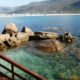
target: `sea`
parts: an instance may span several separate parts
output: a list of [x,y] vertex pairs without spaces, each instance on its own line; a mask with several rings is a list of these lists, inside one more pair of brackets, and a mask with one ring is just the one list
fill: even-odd
[[[27,68],[38,74],[42,76],[48,80],[80,80],[80,15],[54,15],[50,16],[28,16],[10,17],[0,17],[0,32],[1,34],[4,28],[7,23],[15,23],[19,31],[21,31],[24,26],[28,27],[33,31],[40,31],[57,32],[59,34],[63,34],[64,32],[68,32],[72,34],[72,35],[76,37],[76,38],[75,42],[71,43],[61,43],[65,45],[64,46],[63,50],[60,52],[48,52],[36,49],[36,48],[32,46],[35,46],[33,45],[38,43],[34,41],[32,41],[26,42],[26,43],[20,46],[5,50],[1,51],[0,50],[1,54],[2,54],[15,61]],[[14,71],[28,80],[37,80],[35,79],[34,79],[30,76],[24,72],[20,70],[16,67],[15,67]],[[1,63],[10,69],[11,69],[11,65],[7,62],[4,62],[6,61],[0,59],[0,63]],[[0,67],[0,71],[4,72],[7,75],[11,77],[11,73],[7,72],[7,71]],[[64,30],[57,30],[54,28],[61,28]],[[15,80],[20,80],[19,78],[15,76]]]

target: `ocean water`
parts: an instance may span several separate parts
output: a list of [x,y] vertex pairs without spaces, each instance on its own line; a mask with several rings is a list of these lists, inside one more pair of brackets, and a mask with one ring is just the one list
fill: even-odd
[[[74,36],[76,37],[76,41],[74,43],[68,44],[64,43],[64,48],[62,52],[51,52],[53,53],[43,51],[41,50],[36,49],[32,46],[37,43],[33,41],[31,41],[27,42],[27,43],[21,46],[14,48],[8,50],[0,51],[1,53],[15,61],[24,66],[27,68],[28,68],[34,72],[35,72],[44,77],[48,80],[80,80],[80,56],[77,56],[77,54],[80,54],[80,15],[60,15],[56,16],[35,16],[19,17],[0,17],[0,34],[3,31],[4,27],[7,23],[15,23],[19,31],[21,31],[24,25],[30,28],[34,31],[45,31],[56,32],[60,34],[64,33],[65,32],[69,32]],[[19,73],[21,75],[26,78],[28,78],[28,80],[32,80],[32,78],[16,68],[15,67],[15,72]],[[4,61],[2,60],[0,60],[0,62],[10,68],[10,65]],[[54,29],[55,27],[59,28],[63,28],[63,30],[59,31]],[[6,71],[2,69],[0,69],[1,70],[8,74],[8,76],[11,76],[11,74]],[[15,80],[19,80],[21,79],[17,79]]]

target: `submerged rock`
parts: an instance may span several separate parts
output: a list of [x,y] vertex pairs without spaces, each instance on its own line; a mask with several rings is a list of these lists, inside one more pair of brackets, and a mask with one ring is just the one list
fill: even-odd
[[66,78],[62,72],[59,72],[56,76],[58,79],[63,80],[68,80],[68,78]]
[[4,27],[3,33],[2,31],[3,34],[7,33],[11,34],[12,33],[17,33],[18,31],[18,30],[15,24],[13,23],[9,23],[5,25],[7,26]]
[[58,33],[53,32],[49,32],[37,31],[39,32],[35,32],[34,31],[35,35],[36,38],[47,39],[55,39],[59,37]]
[[60,28],[54,27],[55,30],[63,30],[63,28]]
[[30,36],[34,36],[34,32],[29,28],[27,27],[23,27],[22,32],[24,32],[28,34]]
[[6,77],[0,77],[0,80],[10,80]]
[[73,74],[73,75],[70,76],[70,80],[80,80],[78,76]]
[[79,54],[75,54],[76,57],[79,61],[80,59],[80,52]]
[[63,48],[63,46],[59,41],[55,40],[43,40],[39,42],[35,47],[35,48],[39,49],[50,52],[57,51],[61,51]]
[[75,41],[75,37],[70,34],[71,33],[65,32],[60,38],[61,40],[67,42],[71,42]]

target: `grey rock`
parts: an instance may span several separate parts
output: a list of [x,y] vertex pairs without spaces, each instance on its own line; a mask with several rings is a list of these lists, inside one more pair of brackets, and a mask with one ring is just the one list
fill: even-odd
[[55,39],[59,37],[58,33],[53,32],[49,32],[37,31],[39,32],[35,32],[34,31],[35,35],[36,38],[47,39]]

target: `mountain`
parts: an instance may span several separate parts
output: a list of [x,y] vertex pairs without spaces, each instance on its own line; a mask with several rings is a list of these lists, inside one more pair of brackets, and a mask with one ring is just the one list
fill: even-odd
[[[26,13],[52,13],[56,11],[57,12],[63,11],[66,12],[67,11],[71,12],[74,11],[72,12],[80,11],[80,0],[48,0],[44,1],[38,2],[33,2],[29,4],[22,6],[17,7],[13,9],[8,8],[4,9],[6,8],[2,9],[2,12],[5,12],[10,14],[13,13],[19,14]],[[1,8],[0,10],[1,12]]]
[[5,13],[11,10],[11,8],[9,7],[0,7],[0,13]]
[[72,3],[69,5],[63,8],[63,10],[70,11],[80,11],[80,1],[75,1],[77,2]]

